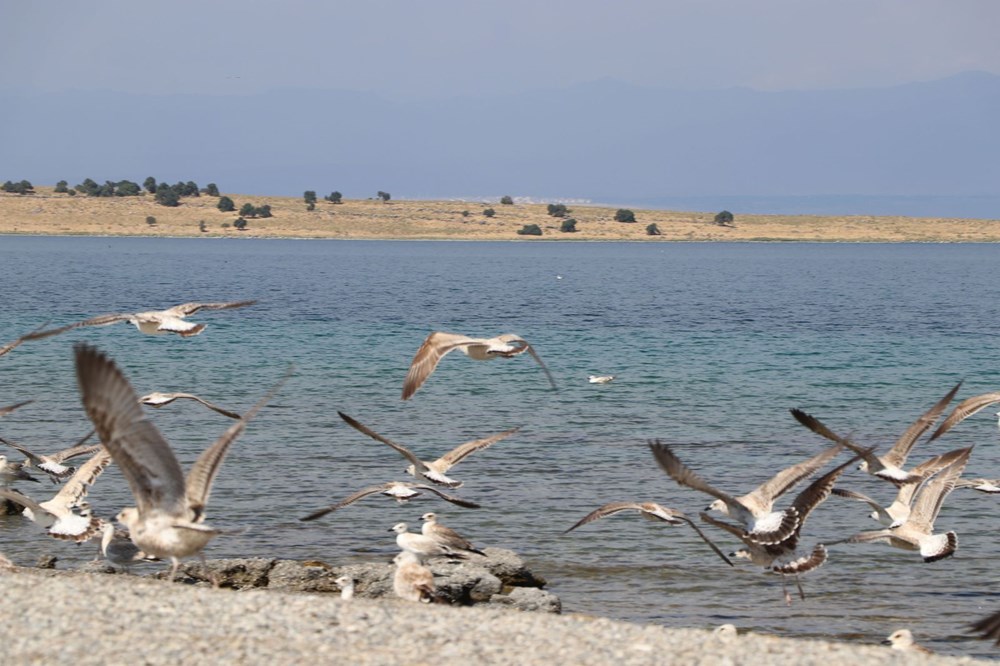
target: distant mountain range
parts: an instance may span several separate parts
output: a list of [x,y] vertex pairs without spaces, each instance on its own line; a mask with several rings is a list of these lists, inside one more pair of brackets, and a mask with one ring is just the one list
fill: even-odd
[[0,180],[25,178],[37,184],[146,178],[217,183],[223,191],[250,194],[300,195],[304,190],[341,191],[348,197],[372,197],[381,189],[398,198],[500,197],[581,198],[598,202],[741,212],[816,212],[1000,217],[1000,76],[971,72],[940,80],[874,89],[764,92],[741,88],[709,91],[649,89],[608,79],[571,87],[488,98],[459,97],[429,101],[401,101],[353,91],[282,90],[244,96],[178,95],[157,96],[94,91],[38,93],[0,90]]

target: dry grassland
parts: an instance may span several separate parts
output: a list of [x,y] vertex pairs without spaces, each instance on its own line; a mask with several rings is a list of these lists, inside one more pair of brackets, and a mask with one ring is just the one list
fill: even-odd
[[[742,215],[737,210],[734,227],[723,227],[713,223],[714,214],[634,209],[637,223],[614,222],[615,209],[571,204],[569,216],[577,220],[577,233],[560,233],[560,220],[547,215],[545,204],[485,204],[469,201],[410,201],[346,200],[338,206],[320,199],[310,213],[301,198],[229,194],[238,208],[247,203],[272,206],[273,218],[248,220],[247,230],[240,232],[231,226],[238,214],[218,211],[216,197],[183,198],[176,209],[158,205],[148,193],[138,197],[96,198],[53,193],[52,187],[36,187],[37,195],[0,194],[0,234],[59,235],[165,236],[375,239],[525,240],[531,242],[553,240],[708,241],[942,242],[1000,242],[1000,221],[939,218],[844,216]],[[525,224],[536,224],[544,230],[541,237],[516,235]],[[647,236],[646,226],[655,222],[663,235]],[[497,214],[487,219],[481,212],[491,206]],[[146,224],[147,216],[156,217],[156,225]],[[199,231],[199,222],[205,221],[206,232]]]

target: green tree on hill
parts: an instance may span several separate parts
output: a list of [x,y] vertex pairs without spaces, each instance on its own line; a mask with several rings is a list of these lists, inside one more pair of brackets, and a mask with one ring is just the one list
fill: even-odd
[[246,203],[240,208],[239,215],[242,217],[256,217],[256,208],[250,203]]
[[391,198],[391,194],[387,192],[379,191],[377,194],[377,198],[382,199],[383,203],[387,203]]
[[317,196],[315,191],[305,191],[303,197],[306,204],[315,204],[317,200]]
[[161,183],[158,187],[155,196],[155,201],[161,205],[171,207],[177,207],[180,203],[180,196],[174,189]]
[[615,221],[619,222],[628,223],[632,223],[636,222],[635,216],[632,210],[626,209],[618,209],[614,217]]
[[233,201],[230,197],[226,196],[221,196],[217,206],[218,209],[223,212],[231,212],[235,210],[235,205]]
[[562,221],[560,227],[560,231],[566,233],[572,233],[577,232],[576,225],[577,221],[572,218],[567,218]]
[[536,224],[526,224],[521,229],[516,232],[519,235],[528,235],[539,236],[543,235],[540,227]]
[[715,224],[722,226],[729,226],[733,225],[734,219],[734,215],[727,210],[723,210],[716,214],[714,220]]
[[157,191],[157,182],[155,178],[149,175],[143,182],[143,187],[148,193],[155,194]]
[[68,193],[68,182],[64,180],[60,180],[56,185],[54,189],[54,193]]
[[255,208],[255,213],[257,217],[264,218],[271,218],[272,216],[271,206],[267,204],[262,205],[262,206]]
[[658,227],[655,223],[652,223],[646,226],[646,234],[650,236],[658,236],[662,234]]
[[564,204],[548,204],[547,209],[548,215],[559,218],[565,217],[569,210]]
[[511,196],[505,195],[506,196],[502,196],[500,200],[500,204],[505,205],[513,205],[514,203],[513,199]]
[[483,215],[488,218],[491,218],[495,216],[496,212],[493,208],[487,208],[483,210]]
[[208,196],[218,197],[220,194],[218,187],[215,183],[210,183],[204,188],[203,192]]
[[331,194],[325,197],[326,200],[334,204],[342,204],[342,194],[338,191],[332,191]]

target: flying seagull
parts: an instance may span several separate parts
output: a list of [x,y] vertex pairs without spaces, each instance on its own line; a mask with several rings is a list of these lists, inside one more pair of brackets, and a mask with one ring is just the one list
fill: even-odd
[[241,418],[240,414],[227,410],[216,405],[193,394],[180,392],[172,393],[153,392],[138,398],[141,404],[157,408],[165,406],[179,399],[187,399],[195,401],[216,412],[231,419],[237,420]]
[[172,560],[169,580],[173,580],[182,557],[198,554],[204,563],[203,549],[211,539],[224,532],[205,525],[205,511],[213,482],[231,445],[243,432],[247,423],[275,393],[287,376],[200,455],[185,477],[178,461],[165,438],[147,418],[131,385],[113,361],[90,345],[79,343],[75,347],[77,375],[84,407],[104,444],[122,471],[136,501],[136,506],[123,509],[116,518],[129,529],[132,540],[145,554]]
[[394,481],[379,485],[367,487],[352,494],[337,503],[318,510],[300,519],[302,521],[309,521],[317,519],[329,513],[354,503],[367,496],[379,493],[392,497],[400,504],[405,503],[427,491],[432,493],[447,501],[465,508],[480,508],[480,505],[443,492],[432,486],[415,483]]
[[86,442],[96,433],[92,430],[70,447],[52,454],[38,454],[27,448],[15,442],[0,437],[0,443],[9,446],[24,455],[26,459],[25,466],[33,467],[46,473],[55,484],[72,475],[76,468],[62,464],[66,461],[80,456],[92,454],[101,448],[101,444],[87,445]]
[[134,313],[117,313],[101,315],[61,327],[24,336],[27,340],[59,334],[79,327],[104,326],[120,322],[127,322],[135,325],[140,332],[151,335],[170,333],[176,333],[183,337],[195,336],[202,332],[206,325],[186,321],[186,317],[203,310],[217,310],[241,308],[255,304],[256,300],[231,302],[209,303],[190,302],[159,311],[149,311]]
[[422,477],[438,485],[450,488],[457,488],[463,485],[463,482],[452,479],[446,475],[448,471],[472,453],[486,448],[518,432],[518,427],[484,438],[463,443],[434,461],[424,461],[420,459],[406,447],[378,434],[346,414],[338,411],[339,416],[352,427],[366,435],[389,446],[404,456],[411,464],[405,471],[416,478]]
[[459,349],[471,359],[483,361],[499,357],[510,358],[528,352],[544,371],[553,389],[557,388],[553,377],[532,346],[524,339],[513,333],[504,334],[491,338],[474,338],[463,335],[443,332],[432,332],[425,340],[414,356],[403,385],[402,399],[407,400],[413,395],[433,372],[442,358],[452,351]]

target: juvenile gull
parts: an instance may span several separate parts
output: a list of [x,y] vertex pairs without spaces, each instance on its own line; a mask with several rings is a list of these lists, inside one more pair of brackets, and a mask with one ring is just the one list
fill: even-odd
[[918,483],[905,484],[898,487],[896,497],[890,505],[884,507],[873,499],[861,493],[842,488],[834,488],[832,493],[838,496],[857,500],[868,504],[873,510],[870,516],[875,520],[887,527],[896,527],[902,524],[909,516],[913,499],[920,487],[924,483],[940,471],[965,455],[965,449],[959,449],[935,457],[915,467],[910,473],[920,476],[922,481]]
[[994,479],[977,478],[975,479],[961,479],[956,483],[956,488],[967,488],[981,492],[991,494],[1000,493],[1000,480]]
[[907,629],[900,629],[889,635],[886,639],[882,641],[882,645],[890,645],[893,650],[908,652],[913,652],[923,654],[934,654],[933,651],[915,642],[911,632]]
[[437,515],[431,511],[420,516],[423,521],[421,528],[421,534],[432,539],[440,546],[462,553],[473,553],[484,556],[484,552],[474,547],[472,543],[467,540],[454,530],[437,522]]
[[99,450],[85,463],[79,468],[53,498],[47,501],[39,502],[12,489],[0,489],[0,496],[24,506],[23,515],[47,530],[51,537],[80,543],[88,540],[101,529],[101,520],[92,514],[89,506],[84,500],[89,488],[112,461],[110,453],[99,446]]
[[963,421],[983,409],[1000,401],[1000,392],[992,392],[969,398],[960,402],[938,428],[930,437],[928,441],[932,441],[938,438]]
[[[961,385],[960,381],[955,387],[916,420],[897,440],[889,451],[884,456],[876,456],[873,451],[857,445],[848,440],[837,435],[816,418],[799,409],[792,409],[791,413],[799,423],[823,437],[844,445],[862,457],[859,468],[874,476],[887,480],[897,485],[921,482],[920,475],[907,472],[902,468],[918,438],[931,427],[954,397]],[[940,427],[938,432],[931,439],[944,434]]]
[[435,538],[421,534],[409,532],[407,523],[398,523],[388,530],[396,534],[396,542],[401,550],[410,552],[422,562],[431,557],[438,556],[444,556],[452,558],[464,559],[465,555],[457,550],[440,542]]
[[406,550],[396,555],[393,561],[396,567],[393,579],[393,590],[398,597],[407,600],[428,603],[433,600],[435,588],[431,570],[423,566],[419,558],[411,552]]
[[128,532],[118,528],[111,522],[104,522],[102,528],[101,553],[107,561],[113,565],[122,567],[125,572],[129,573],[129,567],[137,562],[150,561],[155,558],[150,558],[133,543]]
[[379,485],[367,487],[352,494],[337,503],[318,510],[300,519],[302,521],[308,521],[313,520],[354,503],[363,498],[373,494],[380,493],[392,497],[401,504],[421,495],[423,491],[430,491],[445,500],[465,508],[480,508],[479,504],[459,498],[441,491],[432,486],[416,483],[395,481]]
[[141,404],[157,408],[163,407],[179,399],[189,399],[195,401],[216,412],[229,418],[237,420],[241,418],[240,414],[220,407],[198,396],[188,393],[179,392],[171,393],[153,392],[138,398]]
[[241,308],[255,304],[256,300],[214,303],[189,302],[163,310],[132,313],[115,313],[101,315],[60,327],[27,335],[24,339],[32,339],[59,334],[79,327],[104,326],[120,322],[127,322],[135,325],[140,332],[152,335],[170,333],[176,333],[183,337],[195,336],[202,332],[206,325],[186,321],[186,317],[203,310],[217,310]]
[[432,332],[425,340],[415,355],[403,384],[402,399],[407,400],[413,395],[433,372],[442,358],[452,351],[459,349],[470,358],[476,360],[491,360],[498,357],[509,358],[528,352],[543,370],[553,389],[557,387],[549,371],[531,345],[521,337],[512,333],[504,334],[491,338],[474,338],[463,335],[443,332]]
[[567,533],[585,524],[625,511],[638,511],[646,519],[665,522],[671,525],[688,524],[698,535],[723,561],[733,567],[732,563],[724,554],[686,515],[680,512],[653,502],[611,502],[599,507],[585,516],[564,532]]
[[116,518],[129,529],[133,542],[147,554],[171,560],[169,580],[173,580],[182,557],[198,554],[204,563],[203,549],[212,538],[224,532],[204,525],[205,511],[212,484],[231,445],[243,432],[247,423],[273,395],[284,379],[199,456],[185,478],[178,461],[164,437],[147,418],[132,387],[113,361],[90,345],[80,343],[75,346],[77,374],[85,410],[93,422],[102,441],[120,468],[130,487],[137,506],[123,509]]
[[782,542],[790,536],[798,526],[800,518],[794,506],[779,512],[767,510],[762,511],[755,506],[747,506],[736,498],[711,486],[679,460],[669,447],[658,440],[649,441],[649,446],[661,468],[680,485],[709,494],[723,502],[729,515],[742,523],[746,530],[748,539],[760,544],[774,544]]
[[934,522],[947,495],[953,490],[967,463],[973,447],[961,450],[955,460],[923,485],[913,501],[911,512],[901,525],[880,530],[861,532],[847,539],[834,543],[886,543],[895,548],[918,551],[925,562],[933,562],[953,555],[959,545],[957,535],[953,530],[942,534],[934,534]]
[[419,475],[436,484],[450,488],[459,488],[464,483],[450,478],[446,475],[448,471],[472,453],[486,448],[512,435],[518,431],[518,427],[484,438],[471,441],[461,444],[434,461],[424,461],[420,459],[406,447],[376,433],[369,428],[342,412],[338,412],[339,416],[352,427],[374,439],[389,446],[404,456],[411,464],[405,471],[417,479]]
[[58,482],[64,480],[74,473],[75,467],[64,465],[65,461],[81,456],[92,454],[101,448],[101,444],[87,445],[86,442],[96,433],[92,430],[70,447],[52,454],[37,454],[19,444],[0,437],[0,443],[12,447],[26,457],[25,466],[37,468],[49,475],[53,482]]

